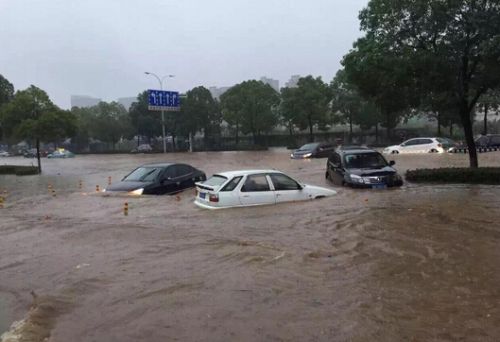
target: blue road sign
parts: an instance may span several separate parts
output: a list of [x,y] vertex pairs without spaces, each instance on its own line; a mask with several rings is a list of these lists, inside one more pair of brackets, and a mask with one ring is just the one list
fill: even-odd
[[180,109],[179,93],[173,91],[153,90],[149,89],[148,92],[148,109],[158,111],[179,111]]

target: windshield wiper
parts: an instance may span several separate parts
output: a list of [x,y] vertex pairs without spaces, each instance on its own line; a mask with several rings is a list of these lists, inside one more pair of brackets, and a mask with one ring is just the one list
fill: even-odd
[[140,181],[144,181],[143,180],[157,170],[155,169],[154,169],[150,171],[144,175],[140,178]]

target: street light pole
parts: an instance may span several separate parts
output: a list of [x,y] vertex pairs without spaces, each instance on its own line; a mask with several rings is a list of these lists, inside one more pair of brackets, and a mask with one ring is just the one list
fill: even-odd
[[[165,129],[165,125],[164,110],[161,111],[162,127],[162,131],[163,149],[163,153],[166,153],[166,144]],[[150,75],[155,77],[158,81],[160,85],[160,90],[163,90],[163,81],[167,78],[172,78],[176,76],[174,75],[166,75],[161,78],[156,75],[156,74],[149,72],[145,72],[146,75]]]

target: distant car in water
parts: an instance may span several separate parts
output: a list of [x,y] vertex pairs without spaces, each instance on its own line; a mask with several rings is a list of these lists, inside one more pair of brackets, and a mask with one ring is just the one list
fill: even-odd
[[333,152],[335,148],[333,144],[324,142],[320,142],[318,143],[309,143],[302,146],[298,149],[292,152],[290,157],[293,159],[319,158],[325,158],[329,156],[331,152]]
[[186,189],[194,187],[196,182],[207,180],[204,172],[193,167],[187,164],[175,163],[157,163],[143,165],[137,168],[127,175],[119,182],[112,184],[103,191],[108,192],[126,192],[135,195],[151,194],[158,195],[176,193]]
[[11,155],[6,151],[0,151],[0,157],[8,157]]
[[486,135],[482,135],[478,137],[475,141],[477,147],[484,148],[500,147],[500,134],[488,134]]
[[425,153],[442,153],[448,150],[453,147],[455,143],[449,139],[443,138],[437,138],[433,137],[431,138],[416,138],[410,139],[405,141],[399,145],[395,145],[386,147],[383,151],[384,154]]
[[401,177],[392,166],[396,163],[393,161],[389,162],[377,151],[361,147],[348,147],[350,148],[339,149],[332,154],[327,162],[326,172],[325,177],[335,184],[361,188],[383,188],[400,186],[404,183]]
[[210,209],[217,209],[235,207],[263,205],[274,204],[284,202],[308,200],[336,195],[336,191],[312,185],[302,184],[283,173],[275,170],[242,170],[238,171],[223,172],[216,174],[204,182],[196,183],[197,195],[194,203],[201,208]]
[[[37,152],[36,148],[35,148],[24,151],[23,153],[22,153],[25,158],[36,158],[37,156]],[[47,157],[49,153],[48,151],[44,150],[40,150],[40,157]]]
[[149,144],[142,144],[136,147],[137,148],[132,149],[131,153],[145,153],[152,152],[153,149],[152,148]]
[[74,158],[75,154],[67,150],[60,148],[49,154],[48,153],[47,158],[51,159],[60,158]]

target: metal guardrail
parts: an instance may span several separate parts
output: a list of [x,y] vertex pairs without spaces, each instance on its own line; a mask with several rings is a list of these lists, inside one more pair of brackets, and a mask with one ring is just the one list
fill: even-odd
[[[479,153],[484,153],[489,152],[500,151],[500,147],[489,147],[485,148],[481,147],[479,147],[475,150]],[[448,152],[450,153],[468,153],[468,149],[466,148],[455,148],[452,150]]]

